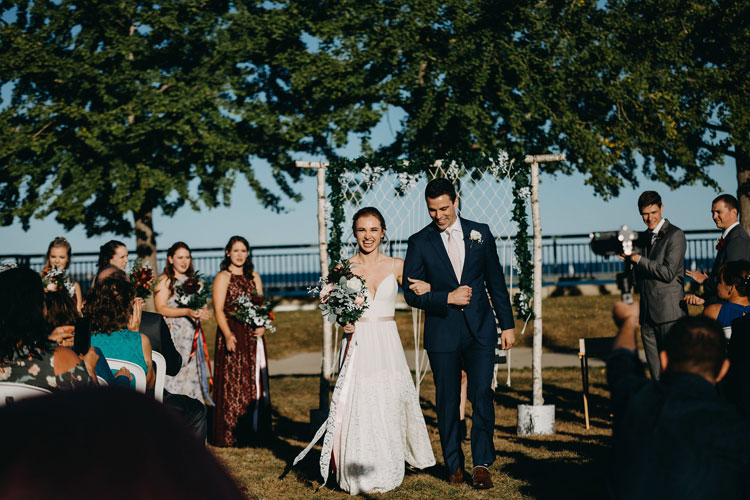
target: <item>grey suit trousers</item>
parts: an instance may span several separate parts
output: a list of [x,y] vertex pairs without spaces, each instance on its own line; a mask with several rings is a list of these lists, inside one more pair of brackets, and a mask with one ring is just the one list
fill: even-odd
[[646,322],[641,325],[641,337],[651,377],[654,380],[660,380],[661,370],[659,352],[662,348],[664,340],[668,331],[676,321],[656,325]]

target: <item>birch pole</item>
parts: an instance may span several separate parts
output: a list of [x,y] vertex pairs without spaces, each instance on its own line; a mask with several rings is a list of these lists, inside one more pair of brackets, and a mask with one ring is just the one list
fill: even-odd
[[[327,235],[327,227],[325,218],[326,204],[326,169],[329,163],[297,161],[295,163],[298,168],[312,168],[317,169],[317,192],[319,256],[321,273],[322,277],[327,277],[329,266]],[[330,386],[333,376],[333,333],[332,324],[323,316],[323,335],[322,356],[320,402],[319,409],[327,409]]]
[[531,164],[531,192],[533,235],[533,311],[534,315],[533,328],[532,373],[532,405],[537,406],[544,404],[542,388],[542,232],[539,202],[539,163],[565,160],[565,154],[555,154],[551,155],[527,155],[524,161]]

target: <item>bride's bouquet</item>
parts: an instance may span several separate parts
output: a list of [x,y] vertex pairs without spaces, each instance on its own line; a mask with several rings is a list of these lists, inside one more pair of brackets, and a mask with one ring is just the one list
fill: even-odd
[[262,295],[255,293],[249,296],[243,293],[237,297],[233,303],[236,308],[230,314],[239,321],[249,325],[254,328],[265,327],[266,332],[275,332],[275,327],[273,324],[275,317],[269,300]]
[[175,295],[177,304],[190,309],[197,310],[206,307],[209,298],[211,294],[207,281],[202,278],[200,272],[196,272],[193,276],[180,283],[175,286]]
[[73,283],[68,276],[65,270],[53,266],[51,267],[46,267],[42,270],[41,275],[45,292],[54,292],[60,290],[65,290],[69,296],[74,297],[75,295],[75,288]]
[[131,283],[135,286],[137,297],[145,299],[154,292],[155,284],[155,279],[153,270],[148,263],[140,260],[137,260],[134,264],[129,276]]
[[320,278],[319,284],[311,288],[309,292],[319,296],[320,301],[319,308],[330,323],[337,323],[342,326],[358,321],[370,305],[367,301],[365,280],[352,273],[350,260],[345,260],[335,266],[326,278]]

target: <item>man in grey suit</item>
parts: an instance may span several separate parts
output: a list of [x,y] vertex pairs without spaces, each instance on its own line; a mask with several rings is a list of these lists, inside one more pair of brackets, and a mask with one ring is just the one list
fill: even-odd
[[662,348],[662,342],[671,326],[679,319],[686,315],[686,308],[682,302],[684,297],[684,286],[686,239],[684,232],[663,218],[663,205],[660,195],[654,191],[644,191],[638,199],[638,208],[644,222],[652,234],[650,244],[645,250],[644,255],[634,254],[628,257],[634,265],[634,272],[641,289],[640,312],[641,335],[651,376],[655,380],[660,379],[661,371],[659,352]]
[[750,260],[750,236],[740,224],[738,217],[738,201],[733,195],[723,194],[713,200],[711,209],[712,217],[717,227],[723,231],[716,245],[717,254],[711,271],[709,275],[699,271],[687,271],[687,275],[699,283],[703,284],[704,292],[703,298],[693,295],[686,296],[686,301],[691,304],[700,305],[710,305],[721,301],[718,296],[717,287],[720,280],[719,271],[722,265],[726,263],[741,260]]

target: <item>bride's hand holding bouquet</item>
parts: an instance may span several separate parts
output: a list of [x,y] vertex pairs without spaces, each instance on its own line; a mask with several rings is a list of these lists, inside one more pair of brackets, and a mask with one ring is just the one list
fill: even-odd
[[350,260],[345,260],[335,266],[328,276],[320,279],[319,284],[311,288],[310,292],[318,295],[320,302],[319,307],[324,317],[331,323],[337,323],[344,328],[344,332],[349,334],[354,332],[354,325],[362,316],[369,306],[366,293],[367,290],[365,280],[352,272]]

